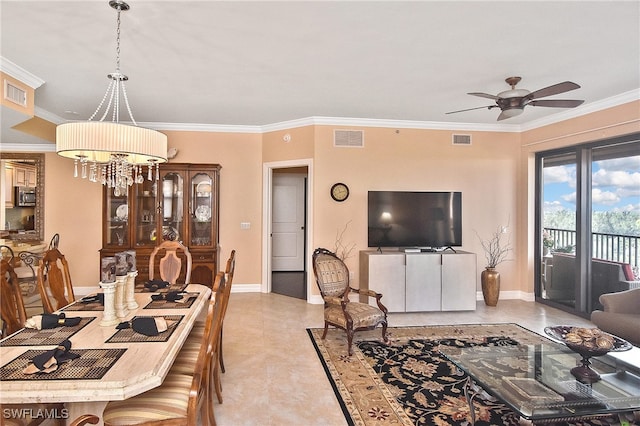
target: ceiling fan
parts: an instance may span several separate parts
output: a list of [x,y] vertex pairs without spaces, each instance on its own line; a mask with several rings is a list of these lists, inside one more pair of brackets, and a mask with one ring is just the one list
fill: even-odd
[[448,112],[445,114],[450,114],[486,108],[491,109],[496,107],[500,108],[501,112],[497,119],[498,121],[517,116],[521,114],[525,106],[535,106],[565,108],[573,108],[582,104],[585,100],[539,100],[539,98],[550,96],[566,92],[580,88],[578,84],[568,81],[549,86],[532,92],[524,89],[516,89],[515,87],[522,77],[510,77],[505,79],[506,83],[510,85],[512,89],[493,95],[480,92],[473,92],[467,94],[495,100],[495,104],[491,105]]

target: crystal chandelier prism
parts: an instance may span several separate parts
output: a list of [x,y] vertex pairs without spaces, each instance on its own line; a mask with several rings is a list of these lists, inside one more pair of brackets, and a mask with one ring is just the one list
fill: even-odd
[[[61,156],[74,159],[74,177],[88,178],[91,182],[99,182],[113,189],[116,196],[126,193],[127,187],[144,181],[145,171],[148,180],[158,180],[159,164],[167,161],[167,137],[163,133],[138,126],[133,116],[127,95],[125,83],[129,78],[120,71],[120,12],[129,10],[130,6],[122,0],[110,0],[109,5],[117,11],[116,71],[108,74],[110,82],[104,97],[88,121],[64,123],[56,127],[56,152]],[[120,123],[119,115],[122,107],[126,108],[132,125]],[[110,115],[112,121],[104,121]],[[98,121],[92,121],[98,116]]]

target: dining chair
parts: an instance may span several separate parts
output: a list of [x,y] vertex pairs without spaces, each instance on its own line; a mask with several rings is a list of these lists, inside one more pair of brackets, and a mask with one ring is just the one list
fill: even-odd
[[[226,279],[227,276],[225,272],[219,271],[216,276],[213,287],[212,298],[219,300],[222,306],[222,311],[220,329],[218,336],[210,336],[210,342],[213,352],[208,370],[209,384],[211,393],[215,392],[218,397],[219,403],[222,403],[219,369],[219,364],[220,340],[222,336],[221,330],[224,319],[225,308],[230,294],[230,283]],[[206,320],[203,322],[197,322],[194,326],[170,371],[185,374],[192,375],[194,371],[195,362],[202,343],[202,339],[206,332],[207,325]],[[212,409],[211,410],[211,416],[213,416]]]
[[[387,309],[381,302],[382,295],[371,290],[352,289],[349,284],[349,271],[344,262],[328,249],[318,248],[312,254],[313,271],[324,302],[324,330],[322,340],[326,337],[329,325],[345,330],[347,337],[347,345],[348,355],[352,356],[352,344],[354,333],[358,331],[375,329],[378,325],[382,325],[382,339],[388,343],[387,333]],[[353,292],[376,299],[377,308],[366,303],[351,302],[348,295]]]
[[[226,285],[228,288],[228,293],[230,294],[235,268],[235,250],[232,250],[226,264],[225,272],[226,278]],[[223,357],[223,351],[222,347],[223,343],[223,335],[224,319],[226,315],[226,312],[229,296],[227,296],[224,307],[223,316],[223,323],[221,327],[220,336],[219,362],[219,366],[222,372],[225,373],[225,369]]]
[[75,297],[72,284],[68,263],[65,257],[56,247],[45,252],[38,268],[38,286],[45,313],[51,313],[75,301]]
[[3,338],[23,328],[27,318],[21,290],[18,283],[18,278],[13,268],[14,254],[12,249],[8,246],[2,245],[0,251],[6,250],[7,255],[2,257],[0,261],[0,302],[2,325],[2,330],[1,337]]
[[218,339],[222,318],[222,311],[223,297],[218,297],[225,291],[224,272],[216,274],[216,281],[219,285],[220,293],[211,298],[208,305],[204,331],[200,339],[197,356],[189,372],[176,371],[172,368],[168,375],[160,386],[126,400],[109,402],[103,411],[103,419],[105,426],[142,425],[148,426],[187,425],[196,425],[199,416],[202,426],[216,425],[211,398],[210,369],[213,358],[217,359],[215,352],[218,346]]
[[70,426],[84,426],[88,424],[98,424],[100,420],[98,416],[91,414],[86,414],[78,417],[73,420],[70,424]]
[[190,283],[192,263],[192,257],[188,248],[178,241],[166,240],[154,248],[150,255],[149,264],[149,279],[153,280],[155,275],[156,265],[156,256],[162,256],[159,260],[158,268],[161,279],[168,282],[172,285],[176,283],[181,274],[183,261],[179,255],[180,252],[186,260],[185,273],[185,285]]

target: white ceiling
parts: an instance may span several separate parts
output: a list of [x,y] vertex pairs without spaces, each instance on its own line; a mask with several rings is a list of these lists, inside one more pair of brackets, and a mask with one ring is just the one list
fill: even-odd
[[[511,75],[523,77],[518,87],[532,91],[570,79],[583,87],[548,99],[585,99],[585,103],[572,113],[620,96],[637,96],[640,90],[640,5],[639,1],[411,1],[298,1],[294,2],[200,1],[128,1],[132,9],[121,14],[121,71],[129,76],[127,89],[134,116],[139,124],[181,123],[215,125],[261,126],[309,117],[325,117],[496,124],[499,109],[483,109],[445,116],[446,111],[492,105],[492,100],[471,96],[467,92],[497,93],[509,88],[503,80]],[[88,119],[102,98],[108,83],[106,74],[115,70],[116,12],[104,1],[1,1],[1,56],[46,82],[36,90],[37,114],[56,121]],[[557,114],[567,114],[568,110],[528,106],[521,116],[503,121],[499,124],[522,125]],[[2,132],[2,143],[21,143],[27,137]]]

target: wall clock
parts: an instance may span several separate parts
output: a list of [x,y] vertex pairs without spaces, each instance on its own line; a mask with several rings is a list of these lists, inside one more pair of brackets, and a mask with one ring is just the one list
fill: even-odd
[[347,185],[343,183],[335,183],[331,188],[331,189],[330,193],[332,198],[336,201],[340,202],[344,201],[348,198],[349,194],[349,189]]

